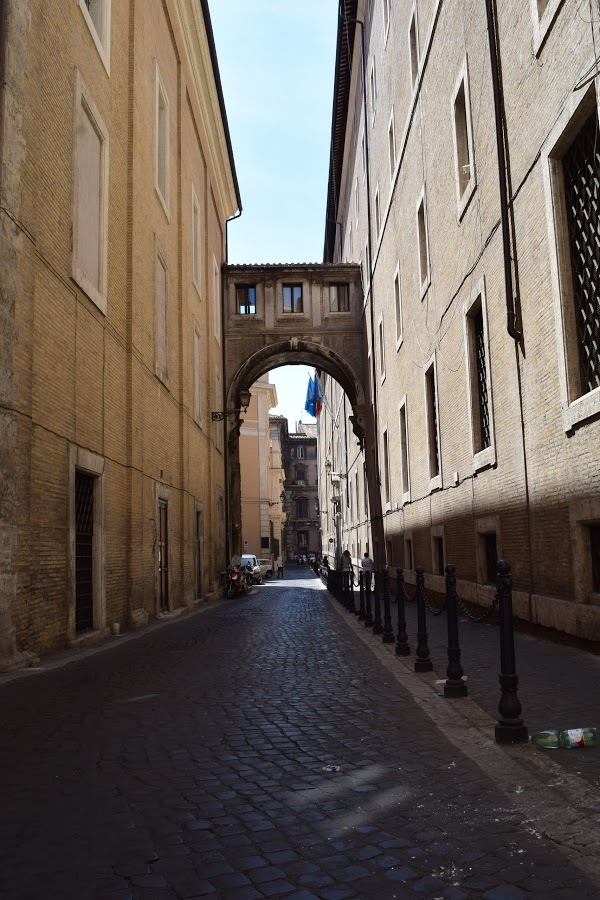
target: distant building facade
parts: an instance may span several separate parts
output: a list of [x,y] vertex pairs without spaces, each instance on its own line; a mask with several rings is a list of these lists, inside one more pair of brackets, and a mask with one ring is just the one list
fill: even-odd
[[223,409],[221,268],[225,258],[225,221],[241,208],[206,0],[119,2],[108,0],[7,0],[2,5],[1,170],[0,431],[0,664],[9,666],[65,645],[77,646],[189,606],[217,592],[225,557],[224,425],[210,414]]
[[[497,20],[488,20],[481,0],[396,2],[343,0],[340,9],[324,262],[362,263],[371,396],[377,427],[379,475],[385,534],[384,558],[414,582],[416,566],[424,567],[428,589],[442,590],[445,564],[455,564],[461,597],[487,607],[493,598],[497,561],[503,557],[512,564],[515,609],[520,617],[588,638],[600,639],[600,281],[599,194],[597,46],[592,22],[579,14],[576,0],[497,1]],[[319,423],[322,528],[327,541],[335,542],[336,514],[342,543],[357,561],[372,540],[362,453],[354,440],[339,386],[324,378],[326,401]],[[504,103],[493,93],[493,68],[500,76]],[[334,491],[325,464],[340,476],[341,490]],[[489,32],[499,53],[490,56]]]
[[300,555],[317,554],[320,550],[320,541],[318,503],[317,425],[298,422],[296,432],[288,433],[286,427],[282,445],[283,466],[285,473],[285,501],[284,508],[286,513],[285,536],[285,555],[287,559],[294,559]]

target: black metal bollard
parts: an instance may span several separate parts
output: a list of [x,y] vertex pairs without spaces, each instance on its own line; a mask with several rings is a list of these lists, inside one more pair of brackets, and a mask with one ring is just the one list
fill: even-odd
[[498,723],[495,727],[495,742],[502,744],[528,742],[528,731],[521,717],[522,708],[518,696],[518,677],[515,666],[514,629],[512,602],[512,580],[510,564],[504,560],[499,560],[497,570],[497,582],[496,593],[499,603],[500,629],[501,673],[499,677],[501,692]]
[[360,621],[364,621],[366,617],[365,603],[364,588],[364,579],[365,573],[361,570],[359,573],[359,610],[358,617]]
[[374,611],[373,626],[372,630],[374,635],[379,635],[383,633],[383,625],[381,615],[381,601],[382,573],[377,570],[374,574]]
[[410,647],[408,643],[408,638],[406,630],[405,607],[405,588],[403,570],[399,568],[396,570],[397,578],[397,585],[396,592],[398,611],[398,620],[396,650],[396,655],[401,656],[406,656],[410,655]]
[[372,602],[372,596],[373,572],[366,572],[365,591],[365,598],[366,614],[364,622],[365,627],[373,627]]
[[416,568],[417,582],[416,588],[417,616],[418,620],[417,633],[418,645],[416,651],[416,659],[414,665],[414,671],[419,672],[432,671],[433,667],[429,654],[428,639],[426,620],[424,569],[419,566]]
[[462,697],[468,694],[467,686],[462,677],[464,673],[460,661],[461,653],[459,645],[458,624],[458,610],[456,590],[456,568],[450,564],[445,567],[448,646],[447,647],[448,658],[447,677],[444,689],[444,697]]
[[389,588],[389,571],[386,566],[382,574],[383,588],[384,622],[382,640],[383,643],[391,643],[395,642],[395,637],[393,632],[391,614],[391,608]]

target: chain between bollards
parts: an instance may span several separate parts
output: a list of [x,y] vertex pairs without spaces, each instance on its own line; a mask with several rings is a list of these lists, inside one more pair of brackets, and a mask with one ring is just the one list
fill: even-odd
[[498,708],[500,713],[495,730],[496,742],[502,744],[527,742],[528,738],[528,731],[522,720],[521,713],[522,708],[518,696],[518,676],[516,672],[514,642],[514,628],[512,604],[512,585],[511,568],[508,562],[501,559],[498,563],[496,594],[499,601],[501,664],[501,673],[499,677],[501,688],[501,697]]
[[426,618],[424,570],[420,565],[416,569],[417,582],[416,589],[417,613],[418,624],[417,633],[418,645],[416,651],[416,659],[414,665],[414,671],[419,672],[432,671],[433,665],[429,655],[428,638]]
[[405,606],[406,597],[403,570],[399,568],[396,570],[397,580],[396,595],[397,599],[398,619],[396,649],[396,655],[401,656],[406,656],[410,655],[410,648],[406,629]]
[[373,572],[365,572],[365,602],[366,614],[364,622],[364,626],[370,628],[373,626],[372,601]]
[[389,588],[389,571],[387,566],[382,573],[383,591],[384,615],[384,622],[382,639],[383,643],[395,643],[395,637],[393,631],[391,615],[391,606]]
[[447,624],[448,644],[447,649],[448,657],[447,678],[444,688],[444,697],[457,697],[466,696],[468,692],[467,686],[462,677],[463,671],[460,660],[461,654],[459,645],[458,624],[458,608],[456,588],[456,568],[450,564],[445,567]]
[[382,574],[379,570],[374,573],[374,603],[373,634],[378,635],[383,634],[383,625],[381,615],[381,588]]

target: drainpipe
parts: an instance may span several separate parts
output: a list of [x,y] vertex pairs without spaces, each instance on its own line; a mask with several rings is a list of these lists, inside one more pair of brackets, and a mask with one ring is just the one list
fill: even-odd
[[515,342],[515,352],[519,400],[520,425],[523,462],[527,539],[528,547],[528,611],[529,621],[533,621],[532,595],[533,591],[533,572],[531,526],[531,514],[523,403],[521,367],[519,345],[523,339],[523,333],[517,328],[513,287],[511,247],[511,233],[509,223],[509,169],[508,146],[506,138],[503,89],[502,82],[500,52],[497,25],[497,11],[496,0],[486,0],[486,9],[493,92],[498,165],[502,239],[503,245],[504,273],[506,299],[507,331]]
[[493,91],[495,124],[498,161],[502,241],[503,245],[505,292],[506,296],[507,331],[518,344],[523,336],[516,324],[512,271],[511,244],[511,237],[509,223],[509,206],[507,180],[507,148],[505,140],[505,128],[504,103],[497,26],[497,14],[495,0],[486,0],[487,29],[488,33]]

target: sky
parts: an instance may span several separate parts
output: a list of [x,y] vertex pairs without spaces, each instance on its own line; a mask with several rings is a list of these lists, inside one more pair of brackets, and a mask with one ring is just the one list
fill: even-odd
[[[210,0],[210,11],[243,211],[241,217],[228,225],[229,263],[268,263],[321,262],[323,255],[338,4],[338,0],[224,0]],[[315,422],[304,410],[308,378],[313,370],[305,365],[274,369],[269,378],[276,386],[279,404],[271,413],[286,416],[292,431],[298,421]]]

